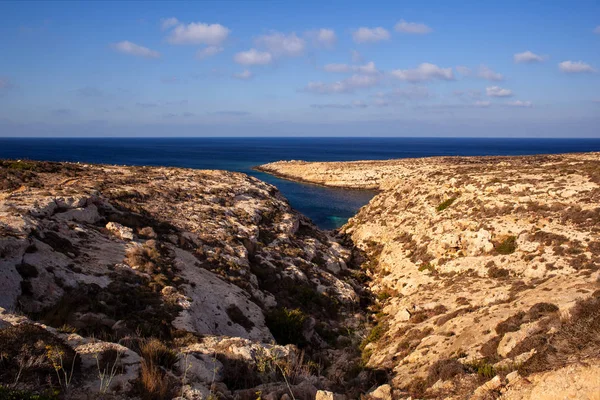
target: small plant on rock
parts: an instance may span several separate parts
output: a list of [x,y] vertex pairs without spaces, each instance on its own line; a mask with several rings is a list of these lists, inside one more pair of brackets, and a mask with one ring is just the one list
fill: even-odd
[[516,249],[516,237],[514,236],[510,236],[506,238],[501,242],[496,245],[495,249],[498,254],[507,255],[514,253]]
[[454,202],[456,199],[456,197],[453,197],[446,200],[437,206],[436,210],[439,212],[443,211],[444,210],[454,203]]

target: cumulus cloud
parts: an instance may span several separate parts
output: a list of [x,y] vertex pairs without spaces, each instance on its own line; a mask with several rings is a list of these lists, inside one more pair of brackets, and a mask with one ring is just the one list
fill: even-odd
[[518,100],[514,101],[508,102],[505,104],[512,107],[516,107],[529,108],[533,106],[533,105],[531,101],[525,101]]
[[306,46],[305,40],[299,37],[294,32],[288,35],[278,32],[274,32],[267,35],[263,35],[254,40],[257,46],[266,48],[270,53],[276,56],[285,56],[294,57],[303,54]]
[[365,43],[376,42],[390,39],[390,33],[385,29],[381,27],[369,28],[365,27],[361,27],[354,31],[352,35],[354,42],[359,43]]
[[484,79],[491,81],[501,81],[505,78],[504,77],[503,75],[494,71],[485,65],[481,65],[479,68],[477,76]]
[[512,91],[508,89],[502,88],[498,86],[492,86],[486,88],[486,95],[490,97],[509,97],[513,95]]
[[536,54],[530,51],[524,51],[526,52],[518,53],[514,54],[513,58],[515,63],[528,63],[543,62],[545,58],[545,57]]
[[328,64],[324,66],[324,70],[328,72],[341,73],[345,73],[352,72],[366,74],[375,74],[380,73],[375,66],[375,63],[371,61],[363,65],[334,64]]
[[273,58],[269,52],[261,52],[253,48],[251,50],[236,53],[234,57],[234,61],[239,64],[244,65],[266,65],[271,63]]
[[150,49],[136,44],[129,41],[122,41],[117,43],[112,44],[113,49],[118,52],[125,54],[142,57],[149,58],[160,58],[160,53],[156,51]]
[[457,72],[464,76],[468,76],[471,75],[472,71],[471,69],[465,66],[457,66],[456,68]]
[[315,30],[307,31],[305,35],[313,42],[313,44],[319,47],[330,48],[334,46],[337,40],[337,37],[334,30],[326,28],[323,28]]
[[455,80],[452,68],[441,68],[436,65],[429,63],[422,63],[417,68],[413,69],[402,70],[398,69],[391,72],[393,76],[401,80],[411,82],[421,82],[430,81],[435,79],[444,80]]
[[201,49],[196,52],[196,58],[200,60],[213,56],[223,51],[223,47],[217,46],[208,46],[206,47]]
[[179,20],[178,19],[174,17],[169,17],[171,18],[165,18],[161,19],[161,28],[163,31],[166,30],[170,29],[170,28],[179,24]]
[[248,70],[245,70],[239,73],[234,73],[233,76],[234,78],[242,80],[248,80],[252,78],[254,76],[252,72]]
[[395,31],[404,33],[413,34],[427,34],[433,31],[430,27],[422,23],[408,22],[404,20],[400,20],[394,27]]
[[375,76],[359,75],[355,74],[348,78],[343,80],[331,83],[317,82],[310,82],[304,89],[305,91],[322,94],[329,94],[350,93],[360,88],[366,88],[375,86],[378,82],[378,80]]
[[166,40],[172,44],[182,45],[183,44],[195,44],[193,45],[203,44],[211,46],[219,46],[226,40],[231,30],[220,24],[209,24],[198,22],[193,22],[188,24],[180,23],[174,26]]
[[597,71],[590,65],[584,62],[580,61],[564,61],[558,64],[560,71],[567,73],[593,73]]

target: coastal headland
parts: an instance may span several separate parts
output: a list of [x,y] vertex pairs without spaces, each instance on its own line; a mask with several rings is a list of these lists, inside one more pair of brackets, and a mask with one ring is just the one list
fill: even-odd
[[338,231],[323,231],[292,208],[276,187],[240,173],[222,171],[0,160],[0,385],[7,394],[52,393],[60,398],[305,399],[503,398],[508,399],[596,398],[600,383],[600,153],[575,154],[508,157],[452,157],[331,163],[294,161],[265,164],[257,169],[288,179],[336,187],[379,190],[378,194]]

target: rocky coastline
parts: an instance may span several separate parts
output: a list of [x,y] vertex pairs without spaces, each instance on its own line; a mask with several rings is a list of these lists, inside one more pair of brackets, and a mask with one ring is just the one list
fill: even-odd
[[454,157],[333,163],[277,162],[256,168],[289,179],[337,187],[379,190],[379,194],[338,232],[322,231],[293,209],[275,187],[240,173],[160,167],[137,167],[0,160],[0,398],[32,398],[249,399],[546,399],[562,397],[596,398],[600,367],[600,153],[560,155],[511,157]]

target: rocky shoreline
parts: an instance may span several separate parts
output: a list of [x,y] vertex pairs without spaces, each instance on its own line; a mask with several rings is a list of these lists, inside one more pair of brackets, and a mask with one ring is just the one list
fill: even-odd
[[410,398],[479,399],[549,399],[559,397],[596,398],[600,363],[600,153],[522,157],[453,157],[336,163],[277,162],[257,168],[290,179],[337,187],[380,190],[379,194],[338,232],[323,232],[291,207],[275,187],[240,173],[156,167],[135,167],[0,160],[0,395],[26,398],[36,392],[39,398],[242,399],[406,399]]
[[600,391],[600,381],[585,378],[600,373],[600,273],[600,153],[508,157],[442,157],[381,161],[339,162],[278,162],[260,166],[261,170],[287,178],[338,187],[379,189],[380,193],[340,230],[368,254],[371,262],[364,267],[371,278],[368,284],[378,299],[378,307],[371,308],[374,326],[363,345],[363,357],[367,366],[389,371],[393,398],[466,398],[547,399],[559,397],[595,398]]

